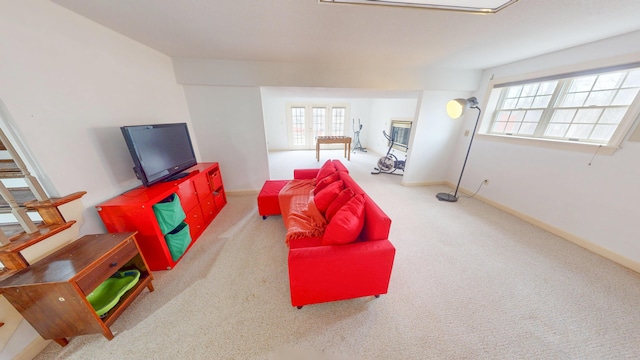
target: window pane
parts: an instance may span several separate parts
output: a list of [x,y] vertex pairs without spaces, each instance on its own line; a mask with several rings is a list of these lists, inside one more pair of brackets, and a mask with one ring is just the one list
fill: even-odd
[[527,111],[527,112],[523,120],[523,121],[528,122],[533,122],[538,123],[541,118],[543,111],[541,110],[529,110],[531,111]]
[[565,134],[569,126],[568,124],[550,124],[547,128],[545,132],[545,136],[556,137],[564,137]]
[[496,120],[496,121],[500,122],[504,122],[508,121],[509,115],[510,117],[510,112],[508,111],[503,111],[499,112],[498,116]]
[[503,106],[502,105],[502,109],[515,109],[518,99],[516,98],[514,99],[506,99]]
[[619,124],[626,112],[626,109],[616,108],[605,109],[601,118],[600,119],[599,123],[612,124]]
[[292,113],[293,145],[305,145],[305,125],[304,121],[305,115],[305,108],[301,107],[296,108],[291,108]]
[[524,117],[525,113],[525,111],[513,111],[510,116],[509,119],[510,122],[521,122]]
[[563,100],[561,104],[562,107],[579,107],[583,106],[585,100],[588,94],[589,93],[583,92],[581,93],[571,93],[566,95]]
[[610,105],[614,95],[615,95],[615,91],[608,90],[606,91],[599,91],[591,92],[584,106],[605,106]]
[[523,90],[520,96],[523,97],[527,97],[536,95],[537,91],[539,86],[538,83],[534,83],[532,84],[528,84],[523,86]]
[[626,88],[629,87],[640,87],[640,70],[636,70],[629,73],[622,87]]
[[566,137],[571,138],[585,139],[588,138],[593,128],[593,125],[587,124],[574,124],[569,127]]
[[572,122],[576,110],[556,110],[553,114],[551,121],[551,123],[568,123]]
[[534,98],[532,97],[526,97],[524,98],[520,98],[519,102],[518,100],[517,108],[522,109],[526,109],[531,108]]
[[504,131],[505,131],[505,133],[513,134],[514,133],[518,133],[518,132],[520,128],[520,123],[516,123],[510,122],[511,123],[507,123],[507,124]]
[[573,93],[574,92],[579,92],[590,91],[592,88],[597,76],[593,75],[594,76],[588,76],[580,78],[577,78],[571,81],[571,86],[570,84],[569,92]]
[[504,133],[505,128],[507,123],[505,122],[495,122],[493,125],[492,132],[500,133]]
[[602,112],[602,109],[582,109],[577,111],[577,113],[573,121],[575,123],[588,123],[595,124],[597,121],[599,117]]
[[332,135],[335,136],[344,136],[344,129],[345,115],[346,109],[344,108],[333,108],[332,129]]
[[313,108],[313,122],[314,138],[317,136],[325,136],[326,112],[326,108]]
[[522,86],[513,86],[515,87],[508,88],[507,97],[508,98],[515,98],[519,97],[522,90]]
[[551,81],[547,82],[541,83],[538,93],[538,95],[550,95],[554,92],[558,82],[556,81]]
[[625,73],[614,73],[612,74],[604,74],[599,76],[594,86],[593,90],[615,89],[618,88],[618,85]]
[[590,139],[595,140],[608,141],[611,137],[615,131],[616,127],[615,125],[597,125],[593,131],[591,135]]
[[638,92],[638,88],[634,89],[624,89],[619,91],[612,103],[612,105],[627,105],[627,106],[631,104],[635,98]]
[[532,107],[535,108],[546,108],[549,104],[550,98],[551,100],[551,95],[546,95],[542,96],[537,96],[533,102]]
[[535,131],[537,126],[537,123],[523,123],[520,129],[520,132],[518,133],[525,135],[530,135],[534,134]]

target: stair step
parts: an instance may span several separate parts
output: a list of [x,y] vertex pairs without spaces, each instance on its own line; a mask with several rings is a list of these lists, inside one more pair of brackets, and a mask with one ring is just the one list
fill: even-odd
[[[6,268],[2,268],[1,270],[0,268],[0,282],[5,279],[10,277],[11,276],[16,272],[18,271],[14,270],[10,270]],[[2,293],[1,289],[0,291],[0,295]]]
[[[7,223],[5,224],[0,224],[0,230],[5,234],[7,238],[11,238],[21,233],[24,233],[24,229],[22,227],[19,223]],[[34,221],[34,224],[39,227],[44,224],[43,223],[42,221]]]
[[17,165],[13,160],[9,159],[2,159],[0,162],[0,178],[23,178],[24,175]]
[[[8,189],[14,197],[16,201],[20,207],[24,207],[26,203],[36,200],[36,198],[32,191],[27,187],[23,187],[19,188],[8,188]],[[4,199],[0,197],[0,214],[11,213],[11,208],[8,202]]]
[[16,253],[23,250],[28,247],[56,234],[71,227],[77,221],[73,220],[62,224],[48,225],[44,224],[40,224],[37,232],[30,234],[25,233],[24,231],[13,236],[9,237],[10,243],[0,247],[0,254],[5,253]]

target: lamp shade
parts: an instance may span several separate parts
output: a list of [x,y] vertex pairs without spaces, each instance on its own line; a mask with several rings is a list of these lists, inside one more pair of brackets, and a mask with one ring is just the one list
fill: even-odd
[[474,97],[470,97],[472,98],[464,99],[460,98],[451,100],[447,103],[446,108],[447,113],[451,118],[456,119],[462,116],[467,109],[471,107],[474,107],[478,105],[478,100]]

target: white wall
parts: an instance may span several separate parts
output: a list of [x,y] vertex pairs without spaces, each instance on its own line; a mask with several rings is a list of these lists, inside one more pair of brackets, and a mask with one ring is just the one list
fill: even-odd
[[1,0],[0,5],[0,47],[3,51],[0,57],[0,96],[21,136],[47,178],[45,185],[51,196],[64,195],[83,190],[88,192],[82,201],[87,207],[82,233],[103,232],[104,228],[92,206],[139,184],[131,168],[133,164],[119,129],[123,125],[166,122],[189,122],[189,115],[182,88],[176,84],[170,58],[48,1],[19,1]]
[[[508,143],[495,141],[486,136],[480,136],[474,142],[462,186],[473,191],[484,178],[490,179],[489,185],[481,190],[480,195],[577,238],[604,254],[617,260],[635,262],[636,270],[640,269],[640,245],[637,228],[640,193],[637,189],[640,179],[640,142],[623,142],[623,147],[612,155],[598,155],[589,166],[593,154],[589,153],[532,146],[525,143]],[[502,78],[542,71],[555,71],[560,72],[640,61],[640,31],[622,36],[487,70],[483,77],[482,85],[477,95],[482,103],[490,77]],[[460,141],[447,179],[455,184],[466,150],[466,144]],[[467,129],[475,119],[475,113],[465,118]]]
[[[391,120],[404,120],[413,121],[412,126],[416,127],[416,119],[418,99],[417,92],[412,98],[402,99],[375,99],[372,101],[371,116],[372,120],[371,125],[364,129],[363,127],[363,132],[368,139],[367,145],[369,150],[378,154],[383,155],[388,151],[388,142],[381,131],[384,131],[390,135]],[[405,153],[400,151],[395,150],[394,152],[399,159],[403,161]]]
[[[288,136],[286,107],[288,103],[304,103],[323,104],[344,103],[349,105],[349,117],[346,121],[345,128],[345,136],[352,136],[352,120],[355,120],[355,125],[357,128],[357,119],[360,119],[363,126],[363,133],[361,133],[361,141],[364,147],[366,142],[366,136],[363,136],[364,130],[369,124],[371,116],[371,99],[367,98],[359,98],[349,97],[349,94],[331,96],[332,90],[324,90],[321,95],[315,89],[301,88],[288,88],[262,87],[261,90],[267,142],[269,151],[288,150],[289,146],[288,141]],[[339,91],[335,91],[336,94],[344,94]]]
[[202,161],[215,161],[220,163],[220,168],[226,191],[254,191],[261,188],[265,180],[269,178],[268,169],[268,164],[260,90],[256,87],[236,87],[196,86],[184,85],[185,92],[188,102],[196,138],[198,142]]
[[[189,122],[189,114],[182,87],[175,83],[171,59],[46,0],[15,1],[0,0],[0,98],[4,104],[3,116],[13,125],[44,176],[44,186],[51,196],[60,196],[83,190],[88,192],[82,201],[86,208],[84,212],[85,223],[81,228],[81,234],[104,232],[104,228],[93,206],[130,188],[140,185],[131,169],[133,165],[119,129],[121,125],[167,122]],[[0,353],[0,358],[11,358],[33,340],[33,332],[24,331],[10,339],[11,354]]]
[[[279,150],[286,148],[286,112],[286,101],[349,101],[353,105],[349,120],[360,118],[363,125],[361,140],[363,147],[371,147],[371,151],[383,154],[388,150],[381,130],[388,130],[391,118],[416,118],[418,99],[422,90],[429,90],[436,94],[465,93],[477,89],[481,72],[471,70],[429,69],[367,68],[366,63],[359,67],[344,67],[333,65],[286,64],[206,59],[177,58],[173,60],[177,81],[185,86],[190,109],[195,126],[208,120],[215,122],[220,106],[236,107],[246,103],[252,108],[250,116],[237,119],[238,123],[233,127],[206,132],[206,141],[201,135],[197,135],[201,148],[205,141],[221,144],[240,144],[243,140],[240,129],[253,129],[262,133],[268,139],[268,145],[256,138],[256,143],[242,151],[243,159],[259,159],[266,162],[268,149]],[[262,167],[258,167],[247,173],[230,174],[223,165],[224,188],[229,191],[259,190],[269,173]],[[421,160],[422,154],[415,152],[413,161],[423,167],[443,167],[439,159]],[[253,106],[258,100],[254,91],[236,92],[237,88],[259,88],[262,95],[262,110],[261,114]],[[412,181],[419,183],[429,181],[422,168],[413,175]],[[202,151],[203,156],[212,156],[215,160],[220,158],[220,151],[206,153]],[[256,128],[256,119],[262,115],[264,123],[263,130]],[[215,89],[212,96],[205,95],[207,86]],[[445,104],[429,104],[435,108],[443,108]],[[224,104],[215,97],[226,99]],[[444,127],[436,127],[434,131]]]

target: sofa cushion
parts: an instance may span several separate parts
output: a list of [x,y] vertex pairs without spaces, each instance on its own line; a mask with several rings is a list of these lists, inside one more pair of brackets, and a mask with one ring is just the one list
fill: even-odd
[[328,185],[314,196],[313,199],[318,210],[324,215],[326,211],[342,190],[344,186],[342,180],[338,180]]
[[331,160],[327,160],[322,166],[319,170],[317,175],[316,178],[316,182],[320,181],[321,180],[327,176],[332,174],[336,172],[337,171],[335,166]]
[[363,228],[364,222],[364,205],[365,203],[364,196],[361,194],[353,197],[343,206],[339,209],[328,224],[324,232],[322,241],[323,245],[335,245],[352,243],[356,241]]
[[348,202],[355,194],[352,189],[348,188],[344,188],[338,195],[331,203],[328,207],[324,213],[325,219],[329,222],[340,208]]
[[332,183],[338,180],[339,180],[339,176],[338,172],[334,172],[334,173],[325,177],[321,180],[316,183],[314,190],[314,195],[315,195],[327,186]]

